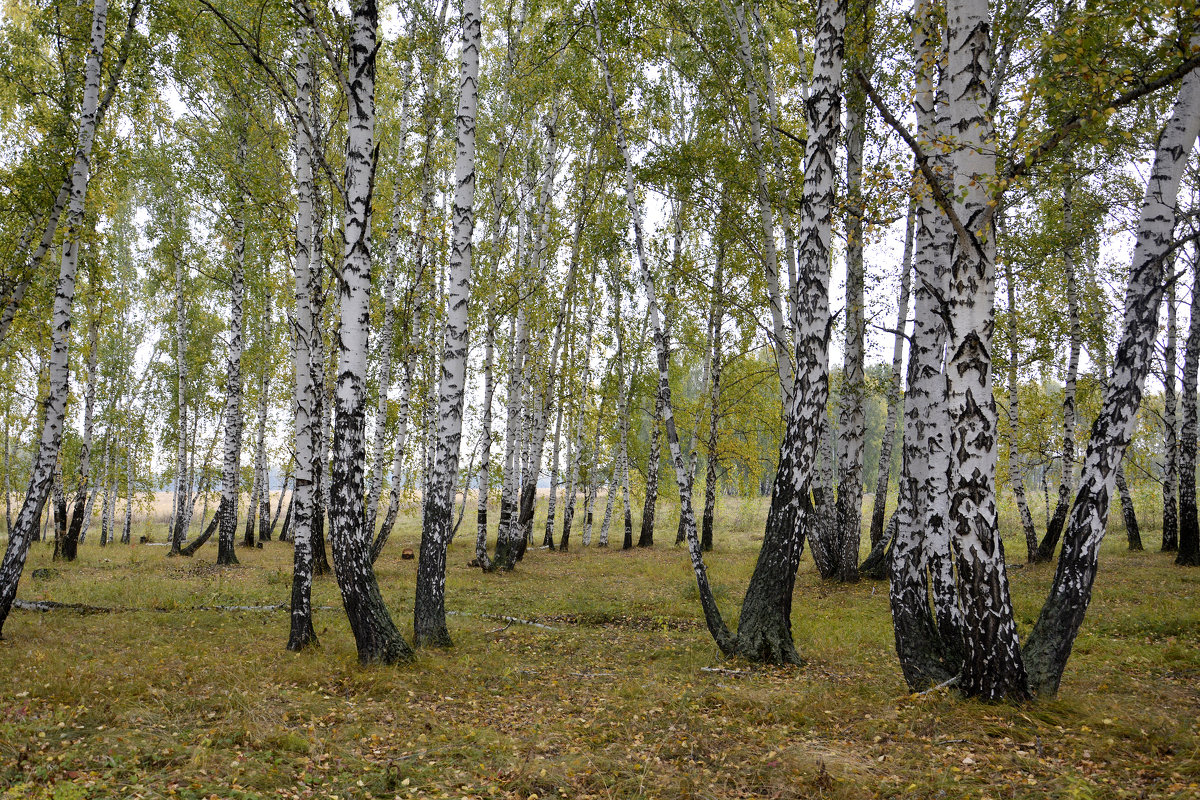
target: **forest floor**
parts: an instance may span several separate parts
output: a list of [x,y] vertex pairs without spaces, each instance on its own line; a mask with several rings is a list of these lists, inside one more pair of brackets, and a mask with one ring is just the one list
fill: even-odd
[[[85,545],[76,564],[53,564],[48,545],[35,544],[18,597],[132,610],[103,613],[13,611],[0,642],[0,798],[458,798],[1043,798],[1200,797],[1200,571],[1175,568],[1151,531],[1144,553],[1127,553],[1119,531],[1106,540],[1094,598],[1058,698],[1019,705],[966,702],[951,691],[909,694],[894,654],[886,584],[867,581],[844,587],[819,580],[806,554],[797,582],[792,622],[805,667],[763,668],[721,659],[702,622],[686,550],[673,546],[675,515],[664,502],[654,549],[619,550],[575,547],[569,554],[533,549],[512,574],[484,574],[468,567],[474,533],[468,521],[452,549],[446,590],[454,648],[420,652],[412,665],[360,668],[333,577],[318,579],[313,600],[321,647],[298,655],[284,651],[289,619],[283,610],[211,610],[288,603],[292,548],[278,543],[239,552],[241,567],[217,569],[213,543],[192,559],[167,559],[164,547]],[[729,500],[722,509],[709,570],[726,617],[736,615],[761,537],[764,501]],[[402,630],[410,631],[416,561],[401,561],[400,548],[417,546],[417,521],[404,519],[377,568],[382,591]],[[1028,632],[1054,572],[1052,564],[1011,571],[1017,621]],[[1008,544],[1009,561],[1019,561],[1023,546]],[[502,615],[539,623],[505,622]]]

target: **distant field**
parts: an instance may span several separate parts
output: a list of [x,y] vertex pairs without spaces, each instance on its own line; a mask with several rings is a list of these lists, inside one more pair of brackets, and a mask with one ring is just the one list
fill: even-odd
[[[288,619],[283,611],[217,611],[213,607],[285,604],[290,590],[291,548],[284,543],[238,552],[241,567],[218,569],[211,543],[193,559],[167,559],[163,547],[98,547],[92,536],[75,565],[53,564],[47,544],[35,545],[18,597],[132,610],[107,613],[13,611],[0,646],[0,788],[0,798],[502,797],[507,798],[1043,798],[1200,797],[1200,572],[1180,569],[1157,551],[1157,533],[1146,531],[1147,553],[1127,554],[1119,529],[1106,540],[1095,596],[1058,699],[1021,706],[969,703],[943,691],[914,697],[905,689],[893,650],[886,584],[840,586],[819,581],[807,556],[800,568],[793,612],[794,633],[808,663],[800,669],[757,668],[721,659],[702,623],[687,553],[673,546],[677,510],[663,503],[654,550],[580,549],[577,527],[569,555],[533,549],[512,574],[482,574],[468,567],[475,533],[470,513],[451,549],[447,587],[453,650],[421,652],[413,665],[359,668],[334,579],[319,579],[313,593],[321,649],[296,655],[285,652]],[[724,499],[710,571],[725,616],[734,618],[755,558],[766,501]],[[418,520],[404,516],[377,569],[384,596],[402,629],[410,632],[415,562],[399,560],[400,548],[418,544]],[[1018,622],[1028,632],[1053,573],[1050,565],[1011,572]],[[1023,547],[1009,540],[1009,562],[1021,561]],[[500,614],[539,623],[505,622]]]

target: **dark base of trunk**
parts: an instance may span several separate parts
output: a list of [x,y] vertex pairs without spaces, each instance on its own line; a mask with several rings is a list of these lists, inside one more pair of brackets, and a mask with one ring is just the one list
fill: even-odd
[[231,566],[240,564],[235,551],[235,544],[237,536],[238,512],[236,502],[230,503],[222,496],[216,517],[221,520],[218,538],[217,566]]
[[560,552],[568,552],[570,537],[574,514],[574,505],[569,503],[564,513],[563,528],[559,548]]
[[779,665],[803,665],[804,661],[800,656],[793,642],[788,616],[773,610],[763,609],[763,613],[756,614],[747,619],[743,617],[739,623],[735,646],[736,655],[751,662]]
[[1070,508],[1070,502],[1060,500],[1055,509],[1054,513],[1047,526],[1046,532],[1040,543],[1031,563],[1045,563],[1053,560]]
[[1181,566],[1200,566],[1200,528],[1194,496],[1190,498],[1182,498],[1180,504],[1179,547],[1175,563]]
[[314,515],[312,526],[312,551],[313,565],[312,570],[314,577],[318,577],[332,574],[333,570],[328,559],[326,551],[325,524],[324,510],[318,507]]
[[637,547],[652,547],[654,543],[653,536],[656,512],[656,504],[648,497],[644,507],[639,536],[637,543]]
[[293,503],[290,499],[285,515],[279,537],[279,541],[284,542],[291,541],[290,529],[293,509]]
[[633,549],[633,526],[630,508],[626,507],[624,517],[624,533],[622,547],[623,550]]
[[221,515],[219,510],[200,536],[195,539],[185,547],[180,550],[180,555],[187,557],[193,556],[207,541],[217,529],[220,521]]
[[81,535],[85,502],[83,498],[77,498],[70,515],[69,522],[65,534],[62,538],[60,552],[62,559],[69,562],[76,560],[78,556],[78,547],[81,540]]
[[888,559],[895,537],[896,524],[894,518],[888,527],[888,536],[885,538],[881,536],[859,568],[859,573],[862,577],[873,580],[886,580],[889,574]]
[[882,501],[879,500],[879,494],[876,492],[876,500],[873,507],[871,524],[869,538],[873,553],[884,539],[885,513],[885,508],[886,498]]
[[312,623],[311,614],[307,618],[299,617],[293,611],[292,625],[286,649],[293,652],[300,652],[311,647],[319,647],[319,642]]
[[446,623],[445,602],[445,580],[447,553],[451,532],[452,505],[439,503],[432,499],[424,504],[422,534],[419,551],[414,609],[414,647],[451,647],[452,643]]

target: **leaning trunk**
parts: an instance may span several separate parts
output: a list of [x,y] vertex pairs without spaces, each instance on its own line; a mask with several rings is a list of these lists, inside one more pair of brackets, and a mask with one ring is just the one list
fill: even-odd
[[[1194,70],[1185,77],[1169,121],[1158,142],[1156,155],[1143,202],[1125,303],[1124,328],[1100,412],[1092,428],[1076,497],[1068,522],[1052,588],[1025,649],[1031,688],[1041,694],[1055,694],[1089,603],[1098,564],[1098,554],[1105,532],[1114,479],[1134,428],[1158,328],[1158,310],[1162,299],[1164,265],[1173,237],[1176,198],[1186,164],[1200,130],[1200,72]],[[1200,44],[1200,37],[1192,37],[1193,48]]]
[[52,309],[51,328],[52,336],[49,363],[49,387],[42,430],[32,467],[29,485],[0,566],[0,635],[13,603],[31,541],[34,537],[54,474],[62,439],[69,385],[68,353],[80,234],[84,221],[85,200],[90,170],[90,159],[96,128],[101,69],[107,21],[107,0],[94,0],[90,43],[87,58],[78,138],[72,167],[70,201],[60,269]]

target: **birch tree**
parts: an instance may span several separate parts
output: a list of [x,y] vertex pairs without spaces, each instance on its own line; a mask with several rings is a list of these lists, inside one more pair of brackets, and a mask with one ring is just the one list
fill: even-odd
[[414,614],[414,641],[416,645],[450,646],[450,639],[445,620],[445,583],[446,553],[453,533],[451,521],[458,470],[468,350],[468,320],[474,223],[475,165],[475,133],[478,102],[479,55],[481,36],[481,8],[479,0],[465,0],[463,5],[458,108],[456,116],[456,151],[452,242],[441,376],[438,393],[438,422],[435,470],[423,506],[421,543]]
[[62,438],[69,384],[68,352],[79,250],[79,239],[84,223],[85,205],[100,96],[101,62],[103,58],[108,18],[108,0],[94,0],[89,45],[85,66],[83,98],[71,171],[71,185],[60,267],[55,292],[51,324],[52,342],[48,367],[50,379],[42,428],[26,494],[10,535],[3,560],[0,564],[0,633],[12,606],[25,561],[53,479]]
[[339,284],[340,325],[338,329],[338,362],[333,433],[331,491],[329,513],[334,567],[361,663],[392,663],[411,658],[411,650],[394,625],[381,595],[370,559],[370,539],[365,527],[364,500],[366,390],[365,386],[371,264],[370,195],[374,169],[375,103],[375,67],[377,48],[378,9],[375,0],[352,0],[347,64],[348,110],[343,226],[345,244]]

